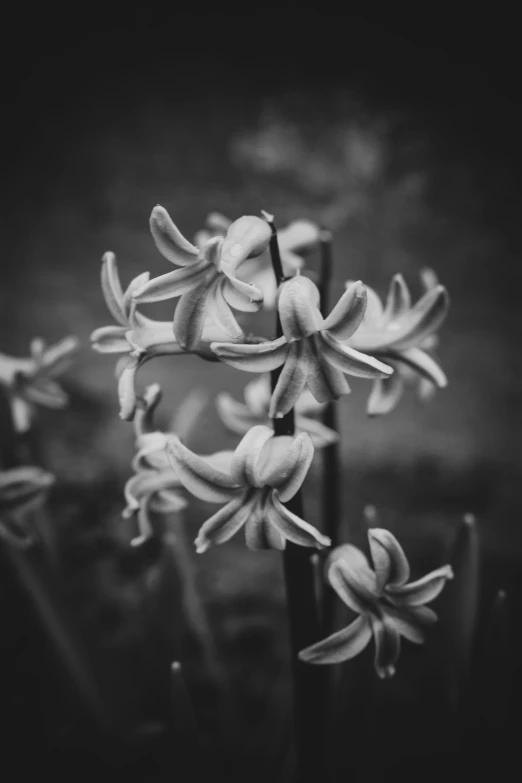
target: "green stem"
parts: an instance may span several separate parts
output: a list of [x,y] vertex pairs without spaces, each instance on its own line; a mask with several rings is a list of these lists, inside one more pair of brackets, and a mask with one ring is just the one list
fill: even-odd
[[[301,649],[314,643],[320,638],[321,634],[315,588],[315,578],[312,554],[306,547],[301,547],[287,541],[283,556],[284,575],[287,597],[294,690],[294,711],[297,763],[295,783],[311,780],[326,781],[325,764],[324,697],[324,673],[321,668],[308,665],[298,660],[298,654]],[[270,247],[272,263],[278,285],[284,282],[284,278],[275,226],[272,216],[265,215],[272,228]],[[295,434],[294,409],[282,418],[272,420],[275,436]],[[302,495],[300,491],[285,505],[297,516],[304,518]],[[271,380],[274,389],[282,368],[272,371]],[[282,333],[280,319],[277,315],[276,329],[278,338]]]

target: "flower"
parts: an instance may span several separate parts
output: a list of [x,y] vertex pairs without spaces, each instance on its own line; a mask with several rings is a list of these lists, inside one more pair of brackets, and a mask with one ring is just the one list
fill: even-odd
[[374,666],[379,677],[386,678],[393,676],[400,651],[400,636],[420,645],[426,640],[423,626],[430,625],[438,619],[433,610],[425,606],[439,595],[448,579],[454,577],[450,565],[443,566],[414,582],[409,582],[410,570],[407,558],[397,539],[387,530],[373,527],[368,533],[371,555],[375,567],[371,568],[365,555],[357,548],[348,544],[338,547],[331,553],[326,566],[326,575],[329,582],[344,603],[359,615],[349,626],[310,646],[300,652],[298,657],[304,662],[316,664],[331,664],[343,662],[356,656],[365,649],[373,636],[375,647]]
[[281,285],[278,294],[278,309],[283,335],[275,340],[253,345],[212,342],[211,348],[223,362],[233,367],[251,372],[267,372],[284,365],[271,398],[269,413],[270,418],[281,418],[290,411],[307,385],[317,402],[333,401],[350,390],[343,373],[360,377],[374,378],[391,374],[393,369],[375,358],[364,354],[340,342],[348,339],[357,329],[363,318],[366,306],[366,291],[361,282],[353,283],[345,292],[328,317],[324,319],[319,310],[319,292],[314,283],[306,277],[298,275]]
[[[118,326],[107,326],[96,329],[91,336],[92,348],[101,353],[120,353],[128,354],[119,361],[116,368],[121,419],[129,420],[133,418],[136,408],[135,377],[138,369],[146,361],[154,356],[165,354],[172,355],[186,353],[176,339],[171,321],[164,322],[151,319],[136,310],[133,294],[149,280],[149,273],[143,273],[134,278],[124,292],[119,277],[116,258],[112,252],[106,252],[102,259],[101,285],[107,307],[117,322]],[[195,352],[205,357],[205,346],[219,335],[224,336],[223,332],[208,320],[202,334],[202,343]]]
[[302,546],[326,547],[330,545],[330,540],[283,505],[295,495],[301,486],[312,461],[314,450],[311,439],[305,432],[295,436],[275,436],[273,430],[262,424],[250,429],[238,445],[227,468],[211,464],[209,459],[197,456],[175,439],[170,439],[167,450],[172,467],[187,490],[196,497],[207,502],[226,504],[202,525],[195,542],[198,554],[205,552],[210,546],[226,542],[244,526],[247,546],[251,549],[284,549],[287,540]]
[[30,428],[35,412],[35,405],[57,409],[65,407],[68,402],[68,396],[55,379],[70,366],[73,354],[77,351],[79,344],[77,338],[70,336],[51,346],[47,346],[41,338],[33,339],[30,346],[31,357],[25,358],[16,358],[0,353],[0,385],[5,387],[9,401],[15,432],[24,433]]
[[[238,402],[227,392],[220,392],[216,398],[216,406],[221,419],[227,428],[238,434],[243,435],[252,427],[259,424],[269,424],[269,409],[271,394],[270,375],[265,373],[245,386],[244,395],[245,403]],[[322,448],[337,441],[339,437],[338,433],[324,425],[317,417],[325,407],[325,403],[318,403],[309,391],[305,390],[297,400],[295,411],[295,424],[297,432],[306,432],[310,435],[315,448]]]
[[435,360],[426,352],[436,344],[435,333],[445,318],[449,307],[449,299],[446,289],[438,283],[437,278],[431,270],[424,270],[423,281],[427,293],[412,307],[410,292],[401,274],[394,276],[391,282],[385,308],[376,293],[368,287],[368,306],[361,327],[348,341],[349,345],[384,361],[396,370],[389,378],[376,378],[367,405],[368,415],[378,415],[387,413],[395,407],[404,392],[404,383],[412,378],[421,380],[420,393],[423,398],[430,396],[435,388],[444,388],[447,384],[446,376]]
[[31,533],[25,528],[20,514],[29,508],[32,504],[41,502],[50,488],[54,483],[53,475],[38,467],[30,466],[22,466],[0,472],[0,538],[10,544],[20,548],[29,547],[33,540]]
[[263,303],[263,293],[255,285],[244,282],[236,276],[237,268],[246,258],[262,254],[268,246],[271,234],[270,227],[263,219],[252,216],[243,216],[230,225],[224,237],[216,236],[205,239],[200,247],[191,244],[179,231],[164,208],[157,205],[152,212],[150,220],[151,232],[158,249],[167,260],[182,267],[147,282],[132,295],[137,303],[155,302],[180,296],[174,315],[174,331],[182,348],[190,350],[196,348],[201,341],[206,318],[210,317],[230,339],[241,339],[243,333],[230,308],[247,312],[257,311]]
[[[304,259],[298,254],[317,245],[320,237],[320,230],[313,222],[306,220],[296,220],[278,231],[278,242],[283,271],[285,278],[291,276],[304,267]],[[247,260],[241,267],[239,271],[240,277],[253,281],[264,294],[264,308],[273,309],[276,303],[277,284],[271,262],[270,254],[267,250],[257,258]],[[196,235],[196,244],[200,244],[214,236],[224,236],[231,225],[231,220],[215,212],[208,215],[205,228]]]

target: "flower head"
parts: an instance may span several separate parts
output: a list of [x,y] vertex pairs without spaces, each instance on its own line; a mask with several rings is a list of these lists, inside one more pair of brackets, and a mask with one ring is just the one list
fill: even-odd
[[195,541],[198,554],[206,551],[210,545],[224,543],[244,526],[247,546],[252,549],[284,549],[288,540],[298,545],[321,547],[329,546],[330,540],[283,505],[297,493],[310,467],[314,451],[310,437],[305,433],[295,436],[274,436],[274,431],[263,425],[252,427],[241,441],[226,466],[226,459],[219,467],[216,461],[196,455],[175,439],[169,442],[167,450],[173,469],[186,489],[201,500],[226,504],[204,523]]
[[243,333],[230,308],[248,312],[256,311],[262,306],[263,293],[257,286],[240,280],[236,274],[238,266],[249,257],[260,255],[266,250],[270,239],[270,227],[260,217],[244,216],[230,224],[224,236],[204,237],[201,245],[197,247],[188,241],[179,231],[164,208],[157,205],[152,212],[150,220],[151,231],[157,247],[164,257],[181,268],[146,282],[132,294],[137,303],[153,302],[180,297],[174,316],[174,331],[182,348],[189,350],[195,349],[202,339],[205,320],[209,317],[229,339],[241,339]]
[[298,275],[280,286],[278,293],[278,309],[283,335],[278,339],[255,345],[212,343],[211,348],[224,363],[251,372],[267,372],[283,366],[271,399],[269,411],[270,418],[281,418],[292,409],[306,386],[319,403],[337,399],[350,391],[344,374],[367,378],[377,378],[390,375],[393,369],[377,359],[340,342],[350,338],[360,325],[366,309],[366,289],[360,282],[354,283],[347,289],[326,320],[319,311],[319,292],[314,283],[306,277]]
[[435,333],[446,317],[449,305],[447,290],[439,284],[433,272],[424,270],[423,281],[426,292],[416,304],[412,307],[410,291],[402,276],[396,274],[391,282],[385,307],[374,290],[368,288],[368,305],[365,316],[360,328],[348,341],[349,345],[384,361],[396,370],[390,378],[376,378],[368,403],[368,414],[373,415],[385,414],[393,409],[403,394],[405,382],[413,378],[420,381],[419,391],[424,398],[432,395],[434,388],[444,388],[447,384],[447,379],[441,368],[428,352],[436,343]]
[[15,432],[23,433],[30,428],[37,406],[59,409],[67,405],[68,399],[67,394],[55,379],[69,367],[73,356],[78,349],[79,343],[76,337],[68,337],[48,347],[40,337],[33,340],[30,347],[31,357],[21,359],[0,354],[0,384],[6,389],[10,405]]
[[[245,435],[251,427],[261,424],[270,424],[269,413],[271,394],[270,374],[265,374],[247,384],[244,390],[244,403],[238,402],[227,392],[220,392],[216,398],[216,406],[221,419],[227,428],[240,435]],[[338,433],[324,425],[319,419],[319,415],[324,409],[326,403],[318,403],[309,390],[305,390],[297,400],[295,410],[295,419],[296,433],[305,432],[310,435],[315,448],[322,448],[337,441],[339,437]]]
[[33,466],[23,466],[0,472],[0,537],[10,544],[23,548],[30,545],[33,539],[31,532],[24,528],[23,519],[24,511],[34,504],[42,502],[49,489],[54,483],[54,477],[48,472]]
[[[291,276],[303,268],[305,263],[300,253],[316,246],[319,242],[320,230],[318,226],[309,220],[295,220],[285,227],[278,230],[278,241],[282,266],[285,277]],[[267,249],[259,257],[247,260],[241,267],[238,273],[241,278],[251,280],[263,293],[264,299],[263,304],[266,309],[275,308],[276,300],[277,284],[274,276],[269,253]],[[221,214],[215,212],[208,215],[205,228],[196,235],[196,244],[200,244],[214,236],[225,236],[232,222]]]
[[425,626],[430,625],[438,619],[433,610],[425,606],[439,595],[448,579],[453,577],[451,566],[446,565],[413,582],[409,582],[410,568],[405,554],[396,538],[386,529],[372,528],[368,534],[373,565],[373,569],[364,554],[354,546],[346,544],[334,549],[327,562],[326,575],[329,582],[344,603],[360,616],[347,627],[334,633],[325,639],[301,651],[298,655],[303,662],[318,664],[331,664],[343,662],[354,657],[363,651],[373,637],[375,646],[374,666],[379,677],[384,678],[393,676],[400,651],[400,636],[420,645],[425,641]]

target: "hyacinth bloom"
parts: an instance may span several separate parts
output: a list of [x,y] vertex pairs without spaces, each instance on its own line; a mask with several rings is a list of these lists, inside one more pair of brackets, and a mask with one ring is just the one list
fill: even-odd
[[257,286],[240,280],[236,274],[238,266],[249,257],[259,256],[267,249],[272,231],[265,220],[252,216],[244,216],[235,221],[228,227],[225,236],[206,237],[199,247],[192,244],[182,235],[164,208],[158,205],[152,212],[150,220],[151,232],[158,249],[166,259],[180,268],[145,283],[133,296],[136,303],[150,303],[180,297],[174,316],[174,331],[181,346],[189,351],[195,349],[202,339],[205,320],[209,318],[231,339],[240,339],[243,333],[230,308],[252,313],[262,307],[263,293]]
[[74,337],[68,337],[49,347],[41,338],[32,339],[29,358],[16,358],[0,353],[0,385],[5,387],[9,401],[14,428],[17,433],[25,432],[30,428],[35,412],[36,406],[58,409],[65,407],[69,401],[67,395],[55,379],[69,368],[74,354],[78,351],[79,341]]
[[392,374],[394,368],[341,342],[349,339],[358,328],[363,318],[366,306],[366,291],[361,282],[351,283],[327,319],[323,318],[319,310],[319,292],[314,283],[304,276],[298,275],[281,285],[278,294],[278,310],[283,334],[280,338],[255,345],[224,343],[212,343],[210,347],[225,364],[250,372],[267,372],[283,366],[268,409],[270,418],[281,418],[293,408],[306,386],[319,403],[337,399],[351,390],[343,374],[372,379]]
[[364,554],[354,546],[346,544],[336,548],[327,561],[326,578],[344,603],[360,616],[347,627],[334,633],[325,639],[301,651],[299,656],[302,661],[314,664],[331,664],[340,663],[355,657],[365,649],[373,638],[375,646],[374,665],[379,678],[387,678],[393,676],[400,651],[400,636],[420,645],[425,642],[425,627],[434,623],[437,619],[435,612],[425,605],[437,597],[453,574],[451,567],[446,565],[413,582],[409,582],[410,568],[405,553],[397,540],[388,530],[373,527],[368,534],[373,565],[373,569]]
[[[160,354],[181,354],[186,352],[176,340],[171,321],[157,321],[149,318],[137,311],[133,298],[134,292],[142,287],[149,278],[149,273],[144,273],[133,279],[125,291],[123,291],[118,272],[116,257],[112,252],[106,252],[102,260],[101,285],[106,304],[118,325],[101,327],[92,332],[91,339],[93,349],[101,353],[118,354],[126,354],[117,365],[118,389],[121,419],[129,420],[133,418],[136,408],[135,377],[138,369],[147,360]],[[214,324],[207,320],[203,331],[201,344],[196,352],[204,355],[205,347],[219,335],[223,337],[224,333]]]
[[[261,424],[269,425],[269,412],[271,393],[271,383],[269,374],[265,374],[247,384],[244,390],[244,403],[238,402],[227,392],[220,392],[216,398],[216,406],[221,419],[227,428],[239,435],[245,435],[251,427]],[[295,421],[296,433],[305,432],[310,435],[315,448],[323,448],[339,440],[338,433],[324,425],[318,417],[325,408],[325,403],[318,403],[309,391],[305,390],[297,400],[295,408]]]
[[244,526],[247,546],[251,549],[284,549],[287,540],[302,546],[325,547],[330,545],[330,540],[283,505],[293,497],[301,487],[312,461],[314,450],[311,438],[305,433],[295,436],[275,436],[271,428],[261,425],[252,428],[243,438],[232,455],[228,469],[220,468],[189,450],[177,439],[170,439],[167,449],[171,464],[184,487],[197,498],[212,503],[226,503],[223,507],[203,524],[195,541],[197,552],[202,554],[212,545],[225,543]]
[[22,548],[31,544],[32,539],[31,534],[24,530],[18,512],[23,512],[28,506],[42,501],[48,491],[54,484],[54,479],[53,475],[38,467],[30,466],[22,466],[0,472],[0,514],[2,518],[0,522],[0,537],[10,544]]
[[447,384],[446,376],[440,367],[427,351],[433,347],[436,340],[435,333],[447,315],[449,301],[446,289],[437,283],[436,277],[430,273],[424,275],[425,294],[412,307],[410,291],[402,276],[395,274],[390,286],[385,307],[374,290],[368,288],[368,306],[361,326],[348,341],[349,345],[384,361],[394,368],[395,372],[389,378],[377,378],[374,382],[367,409],[370,415],[385,414],[392,410],[401,398],[404,390],[404,382],[411,379],[412,375],[422,381],[421,392],[423,397],[428,397],[434,388],[444,388]]
[[[294,275],[303,268],[305,263],[300,254],[317,246],[320,236],[320,231],[317,225],[310,221],[301,219],[293,221],[287,226],[278,230],[278,243],[284,277],[289,277]],[[247,260],[241,267],[238,273],[243,278],[250,280],[263,292],[264,300],[263,304],[266,309],[271,309],[275,307],[276,300],[277,284],[273,271],[269,252],[265,251],[257,258]],[[197,233],[195,240],[198,245],[214,236],[225,236],[232,222],[224,216],[218,213],[210,213],[207,218],[205,229]]]

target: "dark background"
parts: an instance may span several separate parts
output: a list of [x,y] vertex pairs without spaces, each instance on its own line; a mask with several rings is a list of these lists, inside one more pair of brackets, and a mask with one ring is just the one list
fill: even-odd
[[[451,382],[428,406],[421,406],[411,391],[389,418],[369,422],[363,413],[368,386],[354,383],[354,394],[341,405],[346,520],[359,520],[365,503],[375,503],[422,568],[440,565],[463,512],[474,512],[479,520],[488,589],[519,589],[521,530],[520,364],[521,162],[520,61],[515,20],[497,8],[486,11],[430,8],[384,12],[372,7],[336,14],[328,5],[207,9],[191,3],[190,11],[173,6],[119,7],[104,5],[10,9],[2,24],[3,186],[0,305],[1,351],[23,355],[35,334],[54,340],[73,332],[84,344],[75,371],[68,376],[72,406],[64,413],[43,413],[38,424],[40,458],[61,480],[53,505],[70,555],[68,574],[72,602],[84,612],[84,629],[109,678],[119,656],[103,652],[105,635],[127,650],[114,628],[128,628],[128,612],[115,620],[105,605],[110,583],[118,604],[120,567],[125,550],[118,522],[120,494],[133,452],[131,429],[118,419],[111,358],[90,352],[89,332],[109,321],[99,289],[99,258],[107,248],[117,252],[124,281],[148,268],[154,276],[165,270],[148,234],[148,217],[154,204],[163,203],[188,237],[199,228],[208,210],[217,209],[231,216],[267,209],[282,223],[302,215],[331,224],[336,231],[336,283],[358,276],[383,294],[393,273],[402,272],[414,288],[420,267],[432,266],[451,293],[452,311],[441,333],[440,358]],[[265,691],[263,651],[277,668],[285,629],[278,559],[246,553],[241,540],[196,561],[199,578],[250,735],[264,736],[256,720]],[[143,373],[142,382],[160,381],[165,393],[164,422],[193,387],[208,385],[208,366],[188,358],[176,372],[163,359]],[[16,738],[26,714],[37,715],[41,699],[22,677],[9,683],[6,717]],[[33,669],[38,642],[27,638],[24,610],[11,612],[4,637],[18,624],[18,647],[6,645],[9,671],[20,667],[20,649]],[[421,689],[425,713],[431,701],[414,677],[383,697],[386,704],[402,703],[403,717],[419,706],[411,694]],[[234,445],[210,407],[194,448]],[[223,367],[213,369],[212,392],[227,387],[239,394],[247,379]],[[212,703],[195,653],[191,672],[201,703]],[[134,686],[141,693],[156,685],[147,676]],[[286,703],[284,685],[275,687],[275,703]],[[317,511],[312,479],[309,502],[311,520]],[[136,711],[155,711],[138,696]],[[188,525],[197,526],[203,512],[196,508]],[[140,667],[127,651],[129,672]],[[246,750],[234,769],[254,757]],[[131,687],[129,675],[114,698]],[[429,757],[429,741],[418,754]]]

